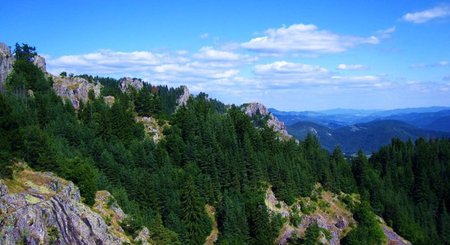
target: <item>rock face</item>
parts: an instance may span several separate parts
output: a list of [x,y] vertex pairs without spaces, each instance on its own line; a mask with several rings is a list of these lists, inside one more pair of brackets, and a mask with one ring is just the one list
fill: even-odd
[[115,97],[113,96],[106,96],[104,97],[103,98],[105,103],[110,107],[115,103]]
[[267,125],[273,129],[273,130],[279,134],[279,139],[283,140],[287,140],[291,138],[292,138],[292,136],[288,134],[286,127],[283,122],[279,120],[271,113],[268,110],[264,105],[260,103],[255,102],[253,103],[247,103],[242,105],[242,109],[246,115],[252,118],[258,115],[265,117],[267,117]]
[[119,80],[119,86],[122,93],[128,92],[130,88],[134,88],[136,91],[140,91],[143,87],[143,85],[144,85],[142,80],[137,78],[124,77]]
[[178,97],[177,102],[177,107],[186,105],[188,100],[189,100],[190,94],[189,90],[187,86],[181,86],[182,90],[183,88],[183,93]]
[[89,81],[83,78],[79,77],[69,77],[53,76],[53,88],[56,94],[64,99],[68,99],[72,104],[74,108],[78,110],[80,106],[80,102],[86,103],[89,99],[88,95],[89,91],[93,90],[96,97],[100,96],[101,84]]
[[45,74],[46,72],[46,63],[45,58],[41,57],[43,56],[37,55],[35,56],[34,56],[33,60],[33,64],[43,71]]
[[2,87],[4,82],[11,71],[12,71],[14,62],[15,61],[14,57],[11,52],[10,48],[5,44],[4,43],[0,43],[0,88]]
[[144,126],[144,130],[147,136],[151,138],[155,143],[158,143],[164,137],[163,130],[164,126],[160,126],[157,121],[157,120],[152,117],[139,117],[139,116],[135,118],[138,123],[142,123]]
[[[130,243],[130,239],[120,230],[107,223],[101,214],[95,212],[82,203],[78,188],[72,183],[57,177],[51,173],[34,172],[25,166],[23,170],[15,171],[13,179],[0,180],[0,244],[17,244],[21,243],[28,244],[115,244]],[[116,221],[119,216],[125,216],[119,207],[115,207],[115,211],[110,211]],[[104,201],[111,197],[108,193],[103,193]],[[98,199],[96,203],[103,204]]]

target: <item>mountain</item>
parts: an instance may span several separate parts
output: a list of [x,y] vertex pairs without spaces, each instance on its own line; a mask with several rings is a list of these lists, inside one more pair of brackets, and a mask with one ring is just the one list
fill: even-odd
[[401,121],[393,120],[378,120],[367,123],[360,123],[348,126],[345,126],[334,129],[329,128],[319,124],[311,122],[299,122],[293,125],[288,126],[288,132],[298,139],[303,140],[308,133],[315,134],[323,147],[331,152],[338,144],[342,151],[348,154],[356,153],[360,148],[366,153],[371,153],[378,150],[382,146],[390,143],[392,138],[398,138],[402,140],[414,140],[420,137],[431,138],[450,137],[450,133],[421,129]]
[[[261,104],[227,105],[209,98],[207,94],[190,95],[186,87],[172,88],[150,84],[134,78],[119,79],[62,73],[57,76],[46,73],[43,60],[31,48],[24,44],[16,47],[14,66],[4,82],[5,86],[0,92],[0,244],[18,243],[97,244],[113,244],[121,237],[125,243],[142,243],[135,238],[147,234],[153,244],[262,244],[338,244],[379,244],[402,241],[391,229],[386,229],[377,215],[393,226],[396,232],[415,244],[450,243],[445,231],[450,230],[448,214],[450,186],[448,181],[450,170],[450,139],[418,140],[413,143],[395,140],[368,158],[361,152],[347,159],[340,150],[327,152],[313,136],[299,142],[289,137],[283,124]],[[349,126],[342,126],[329,131],[314,124],[306,124],[302,132],[324,132],[322,137],[333,136]],[[356,124],[346,131],[355,132],[369,131],[370,125]],[[389,121],[387,128],[379,126],[372,135],[396,127],[397,122]],[[402,133],[411,137],[411,125],[402,125]],[[17,166],[17,162],[27,162],[28,166]],[[310,117],[317,113],[307,112]]]

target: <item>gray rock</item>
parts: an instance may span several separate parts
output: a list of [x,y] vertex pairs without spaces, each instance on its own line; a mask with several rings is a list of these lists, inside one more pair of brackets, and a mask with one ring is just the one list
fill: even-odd
[[81,198],[78,188],[72,183],[56,177],[52,174],[35,172],[27,169],[22,176],[14,180],[19,182],[14,185],[14,189],[9,192],[6,183],[0,180],[0,188],[1,192],[0,203],[0,244],[16,244],[20,243],[31,244],[115,244],[130,243],[129,239],[123,234],[119,234],[115,232],[111,232],[111,228],[100,215],[81,202]]
[[282,140],[287,140],[292,138],[292,136],[288,134],[286,127],[283,122],[279,120],[271,113],[268,110],[263,104],[255,102],[251,103],[249,103],[243,104],[241,108],[247,116],[252,117],[257,116],[255,115],[267,116],[268,118],[267,123],[268,127],[272,128],[273,130],[279,134],[279,139]]
[[183,94],[180,95],[177,100],[177,104],[178,108],[180,106],[184,106],[186,105],[188,100],[189,100],[190,94],[189,90],[187,86],[181,86],[181,87],[183,90]]
[[138,236],[133,240],[138,244],[147,245],[152,244],[151,242],[150,233],[148,229],[149,228],[144,227],[138,234]]
[[140,91],[143,87],[143,80],[136,78],[124,77],[119,80],[119,86],[122,93],[129,92],[130,87],[131,88],[133,88],[137,91]]
[[5,44],[4,43],[0,43],[0,89],[2,88],[5,80],[12,70],[15,59],[11,52],[10,48]]
[[45,58],[41,57],[43,56],[37,55],[35,56],[34,56],[33,60],[33,64],[43,71],[45,74],[46,72],[46,63]]
[[100,95],[102,85],[96,82],[91,82],[83,78],[79,77],[67,77],[53,76],[53,89],[57,95],[65,99],[69,100],[72,104],[74,108],[78,110],[80,106],[80,102],[87,103],[89,99],[88,94],[89,96],[89,91],[93,90],[96,98]]

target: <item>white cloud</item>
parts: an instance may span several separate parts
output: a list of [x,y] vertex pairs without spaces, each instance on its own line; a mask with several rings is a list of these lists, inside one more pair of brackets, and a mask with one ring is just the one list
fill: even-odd
[[284,61],[277,61],[272,63],[266,64],[255,65],[254,69],[255,79],[259,80],[262,85],[266,88],[284,89],[288,88],[295,89],[299,87],[332,86],[336,86],[339,88],[383,88],[388,87],[391,83],[381,76],[369,75],[354,76],[342,75],[337,73],[331,72],[325,68],[315,65],[288,62]]
[[368,66],[363,65],[359,64],[339,64],[337,67],[338,70],[344,70],[357,71],[368,70]]
[[276,29],[269,29],[265,31],[265,35],[251,39],[247,42],[241,44],[242,47],[249,50],[269,54],[283,54],[292,52],[303,53],[338,53],[363,44],[375,44],[379,43],[379,38],[375,36],[365,37],[342,35],[325,30],[320,30],[316,25],[294,24],[293,25]]
[[108,50],[102,50],[86,54],[76,55],[69,55],[53,58],[49,57],[47,61],[49,73],[58,74],[63,71],[76,74],[87,74],[116,77],[117,78],[127,76],[140,77],[147,81],[176,86],[184,84],[189,86],[192,91],[197,92],[224,89],[231,86],[236,86],[243,80],[240,76],[240,69],[244,66],[254,61],[250,56],[238,54],[230,51],[219,50],[211,47],[203,47],[197,52],[192,54],[184,50],[169,52],[155,52],[145,51],[123,52]]
[[207,33],[203,33],[200,35],[200,39],[208,39],[209,38],[209,34]]
[[433,8],[418,12],[408,13],[406,14],[401,18],[405,21],[417,24],[424,23],[434,19],[450,16],[450,10],[449,6],[438,6]]
[[395,26],[382,30],[380,30],[374,33],[376,34],[378,38],[387,39],[385,38],[390,38],[391,34],[392,34],[396,31],[396,27]]
[[219,50],[215,49],[212,47],[202,47],[198,53],[193,56],[196,58],[205,60],[224,61],[235,61],[244,58],[240,55],[232,52]]
[[410,65],[410,69],[411,68],[421,69],[428,68],[446,67],[450,65],[449,61],[445,60],[443,60],[438,62],[430,64],[422,63],[418,63]]

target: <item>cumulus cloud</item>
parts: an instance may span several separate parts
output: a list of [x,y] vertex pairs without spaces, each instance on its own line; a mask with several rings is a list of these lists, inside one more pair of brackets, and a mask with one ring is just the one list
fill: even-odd
[[382,77],[373,75],[352,76],[344,75],[332,72],[327,69],[320,66],[308,64],[285,62],[287,61],[277,61],[272,63],[255,65],[254,70],[255,79],[259,80],[267,88],[276,88],[281,89],[290,87],[294,89],[300,86],[306,86],[310,87],[321,86],[337,86],[343,88],[381,88],[388,87],[391,83]]
[[197,54],[194,55],[195,58],[206,60],[223,61],[235,61],[243,58],[243,56],[233,52],[226,51],[214,49],[213,47],[202,47]]
[[222,86],[231,86],[238,82],[240,73],[240,67],[253,61],[251,57],[227,51],[220,50],[210,47],[203,47],[197,52],[192,54],[186,51],[179,51],[160,53],[147,51],[121,52],[109,50],[102,50],[86,54],[76,55],[67,55],[55,58],[51,58],[47,59],[48,71],[54,74],[58,74],[64,70],[70,73],[81,74],[85,73],[96,75],[104,75],[116,77],[127,76],[141,77],[150,82],[165,83],[169,81],[174,86],[184,84],[188,84],[192,90],[203,90],[215,86],[205,84],[216,83]]
[[342,52],[354,47],[365,44],[375,44],[379,43],[379,38],[375,36],[363,37],[337,34],[330,31],[319,29],[316,25],[294,24],[293,25],[276,29],[269,29],[265,31],[263,36],[257,37],[252,39],[247,42],[241,44],[241,47],[252,51],[269,54],[281,54],[293,52],[302,53],[337,53]]
[[409,13],[405,14],[402,18],[402,20],[416,24],[424,23],[434,19],[448,17],[446,16],[450,16],[450,7],[447,5],[443,6],[436,6],[436,7],[421,11],[417,12]]
[[357,71],[368,70],[368,66],[363,65],[359,64],[339,64],[337,67],[338,70],[344,70]]

